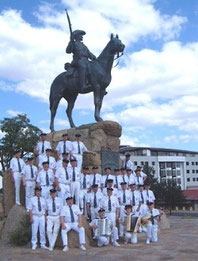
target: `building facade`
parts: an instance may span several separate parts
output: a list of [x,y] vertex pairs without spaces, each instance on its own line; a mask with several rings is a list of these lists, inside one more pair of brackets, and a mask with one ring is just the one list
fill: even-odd
[[179,185],[180,185],[182,190],[191,189],[198,189],[198,152],[182,150],[171,149],[161,148],[135,147],[125,146],[120,146],[120,156],[122,160],[128,152],[131,156],[131,160],[134,164],[134,169],[137,166],[142,166],[147,165],[152,167],[154,176],[158,179],[159,182],[164,182],[173,179]]

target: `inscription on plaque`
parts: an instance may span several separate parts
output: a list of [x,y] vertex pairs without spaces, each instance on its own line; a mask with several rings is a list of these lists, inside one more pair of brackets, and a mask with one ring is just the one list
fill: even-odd
[[107,167],[111,167],[112,171],[116,168],[119,168],[119,154],[118,152],[114,152],[109,150],[101,150],[101,154],[102,168],[102,173],[104,173],[104,169]]

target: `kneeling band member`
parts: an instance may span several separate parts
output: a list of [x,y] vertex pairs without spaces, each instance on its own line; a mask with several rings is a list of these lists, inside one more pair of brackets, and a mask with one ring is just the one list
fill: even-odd
[[118,231],[117,227],[114,227],[111,220],[110,219],[105,217],[105,210],[103,209],[98,210],[99,218],[94,219],[90,224],[90,228],[93,229],[94,235],[94,237],[97,241],[97,246],[99,246],[99,247],[108,245],[110,240],[110,235],[112,238],[112,244],[117,247],[120,246],[117,241],[118,239]]
[[67,205],[63,206],[61,213],[61,227],[62,225],[61,233],[63,244],[64,246],[63,251],[68,251],[68,240],[67,233],[71,230],[72,230],[76,231],[79,235],[79,239],[80,249],[82,250],[86,250],[85,245],[84,247],[85,241],[85,231],[83,226],[82,228],[82,215],[80,210],[78,206],[73,204],[73,198],[71,197],[67,197],[66,202]]

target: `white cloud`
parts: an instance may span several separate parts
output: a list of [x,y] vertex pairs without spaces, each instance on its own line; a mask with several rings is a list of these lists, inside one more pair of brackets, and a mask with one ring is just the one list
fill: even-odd
[[7,114],[13,117],[14,117],[20,114],[25,114],[22,112],[18,111],[10,109],[6,111]]
[[150,145],[145,143],[142,143],[140,139],[141,138],[135,137],[134,137],[126,135],[123,134],[120,139],[121,141],[121,145],[128,145],[133,147],[135,146],[150,147]]

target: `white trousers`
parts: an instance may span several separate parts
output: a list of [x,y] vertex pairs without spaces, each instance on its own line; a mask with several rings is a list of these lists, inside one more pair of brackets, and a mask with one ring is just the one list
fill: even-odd
[[80,154],[74,154],[75,157],[77,161],[77,167],[81,173],[82,164],[83,160],[83,156]]
[[16,203],[20,203],[20,190],[22,175],[20,172],[13,172],[14,181],[15,187],[15,201]]
[[136,244],[137,242],[137,233],[133,233],[127,232],[125,234],[125,239],[128,243],[129,240],[131,240],[131,243]]
[[47,233],[49,244],[50,247],[54,248],[55,244],[55,242],[56,242],[60,227],[60,216],[48,216],[47,219]]
[[[104,245],[105,245],[105,246],[109,244],[109,241],[110,237],[108,236],[100,236],[95,238],[98,240],[97,245],[100,247]],[[117,227],[114,227],[112,230],[111,239],[112,243],[116,242],[119,238],[118,235],[118,231]]]
[[152,241],[150,242],[157,242],[158,240],[158,225],[152,225],[152,223],[148,223],[147,228],[147,233],[146,231],[147,237],[148,238]]
[[76,182],[71,182],[71,194],[73,198],[75,195],[75,204],[79,206],[80,189],[80,182],[78,181],[74,181]]
[[33,197],[35,194],[35,190],[34,190],[36,185],[35,181],[26,181],[25,194],[25,202],[26,208],[27,210],[30,203],[31,197]]
[[79,235],[79,244],[82,245],[80,244],[85,244],[85,232],[84,227],[79,228],[77,222],[73,223],[65,223],[66,228],[65,230],[61,230],[62,241],[64,246],[67,246],[68,244],[68,238],[67,233],[71,230],[72,230],[76,231]]
[[51,189],[54,187],[51,185],[47,186],[41,186],[42,190],[41,193],[42,197],[46,199],[50,198],[50,189]]
[[98,215],[99,208],[90,207],[91,220],[93,220],[97,218],[98,218],[99,214]]
[[116,213],[112,212],[110,212],[108,213],[107,211],[106,216],[106,217],[110,219],[112,221],[113,227],[116,227]]
[[37,245],[37,234],[39,229],[40,237],[40,242],[41,246],[44,246],[46,244],[45,233],[45,219],[44,215],[40,217],[35,215],[33,215],[32,232],[32,237],[31,241],[32,245],[33,246]]
[[65,201],[67,197],[71,195],[71,191],[69,183],[67,186],[67,184],[59,183],[60,189],[62,190],[58,191],[58,197],[60,197],[63,201],[64,205],[65,203]]

